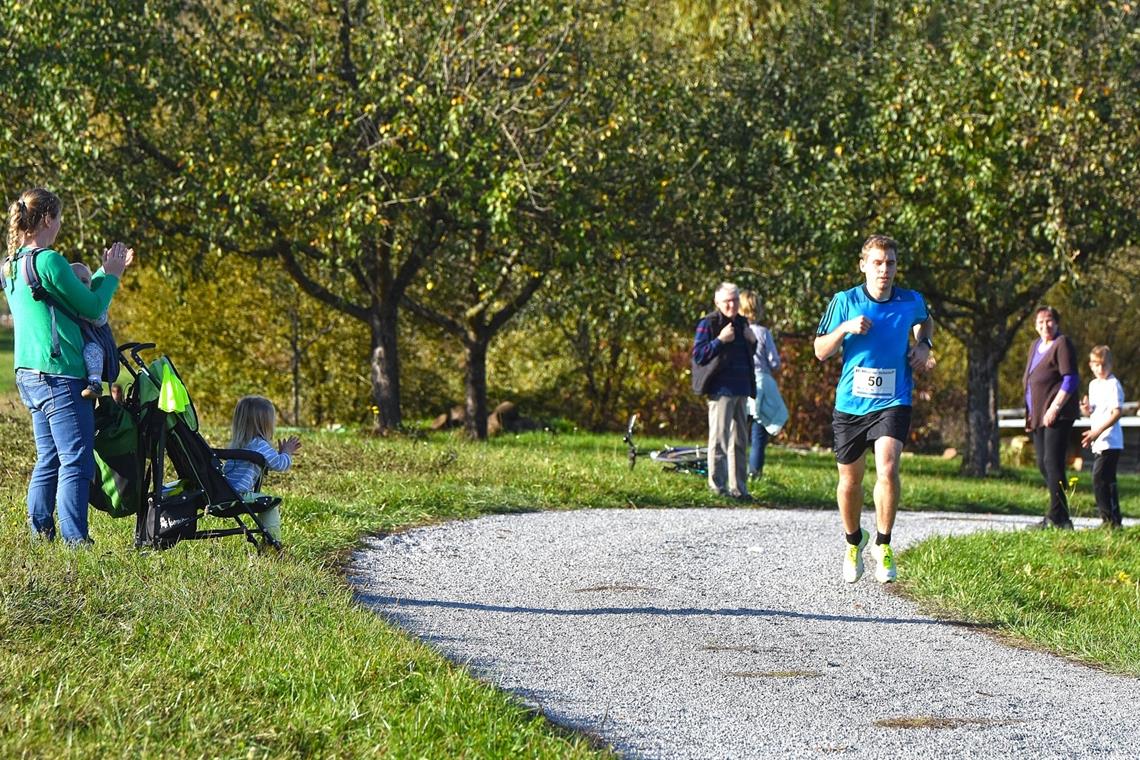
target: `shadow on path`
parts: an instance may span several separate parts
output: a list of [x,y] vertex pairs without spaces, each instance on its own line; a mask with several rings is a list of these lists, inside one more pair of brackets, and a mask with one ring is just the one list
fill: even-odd
[[356,596],[361,603],[374,608],[409,607],[452,609],[480,612],[519,613],[559,616],[626,615],[651,615],[688,617],[711,616],[734,617],[786,618],[830,622],[868,623],[894,625],[935,625],[982,629],[995,628],[992,624],[930,618],[884,618],[880,617],[808,613],[784,610],[737,608],[718,608],[607,607],[568,609],[542,608],[496,605],[440,600],[414,599],[377,595],[358,592]]

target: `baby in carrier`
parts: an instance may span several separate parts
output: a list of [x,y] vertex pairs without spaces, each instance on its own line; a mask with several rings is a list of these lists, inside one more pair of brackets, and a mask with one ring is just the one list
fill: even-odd
[[[105,354],[101,345],[89,339],[84,341],[83,356],[87,375],[88,385],[81,393],[83,397],[93,400],[98,398],[102,393],[101,379],[104,373]],[[80,262],[71,263],[71,268],[81,282],[90,289],[92,281],[92,273],[88,266]],[[108,324],[108,313],[106,309],[96,320],[84,320],[95,327],[102,327]]]

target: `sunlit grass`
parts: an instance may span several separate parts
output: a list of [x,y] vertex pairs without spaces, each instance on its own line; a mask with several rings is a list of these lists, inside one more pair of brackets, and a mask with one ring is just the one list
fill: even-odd
[[1140,527],[1121,531],[1055,531],[977,534],[963,537],[930,539],[905,553],[902,589],[931,605],[977,621],[996,625],[1003,634],[1120,672],[1140,676],[1140,546]]
[[[583,756],[597,752],[586,737],[569,735],[357,606],[341,575],[343,562],[362,535],[491,513],[553,509],[736,506],[710,496],[702,477],[670,473],[646,459],[630,470],[620,436],[528,434],[473,445],[452,434],[382,438],[355,433],[304,433],[301,453],[292,472],[272,475],[266,489],[284,495],[284,555],[258,555],[240,540],[183,543],[164,553],[133,550],[133,522],[92,513],[93,551],[76,553],[30,541],[25,533],[24,492],[34,456],[27,413],[10,394],[0,397],[0,435],[5,443],[0,516],[0,756],[84,755],[203,756]],[[1127,671],[1140,647],[1117,623],[1102,622],[1111,651],[1097,648],[1090,624],[1056,613],[1061,605],[1114,621],[1137,612],[1116,569],[1140,566],[1125,536],[1048,534],[938,540],[905,554],[906,590],[977,619],[995,620],[1040,643]],[[908,456],[903,463],[903,502],[906,509],[1042,513],[1046,495],[1029,469],[983,482],[958,479],[955,462]],[[830,452],[798,453],[775,446],[756,494],[764,505],[834,508],[835,466]],[[989,583],[973,582],[962,545],[1009,558]],[[1048,595],[1030,605],[1042,579],[1064,574],[1086,580],[1061,602]],[[1140,515],[1140,489],[1134,475],[1121,478],[1125,515]],[[1099,546],[1115,541],[1112,557],[1068,548]],[[1017,616],[1055,621],[1055,628],[1024,623]],[[1003,608],[994,612],[983,594],[996,595]],[[205,432],[217,444],[226,438],[221,429]]]

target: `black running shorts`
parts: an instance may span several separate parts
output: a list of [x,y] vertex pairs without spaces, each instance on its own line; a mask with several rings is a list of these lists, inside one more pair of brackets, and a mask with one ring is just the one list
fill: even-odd
[[908,439],[912,410],[912,406],[900,405],[862,415],[854,415],[836,411],[833,414],[834,448],[837,462],[841,464],[851,464],[862,458],[867,448],[872,447],[875,440],[881,437],[890,437],[905,443]]

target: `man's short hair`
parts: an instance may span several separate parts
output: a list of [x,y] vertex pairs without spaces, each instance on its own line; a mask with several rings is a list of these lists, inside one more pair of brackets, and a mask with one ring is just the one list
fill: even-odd
[[897,258],[898,252],[898,245],[895,240],[885,235],[873,234],[866,239],[863,244],[861,249],[860,256],[861,260],[865,258],[869,251],[874,250],[880,250],[889,253],[894,253]]
[[731,298],[738,298],[740,292],[738,286],[731,282],[721,282],[714,293],[714,300],[718,299],[722,293],[729,293]]

